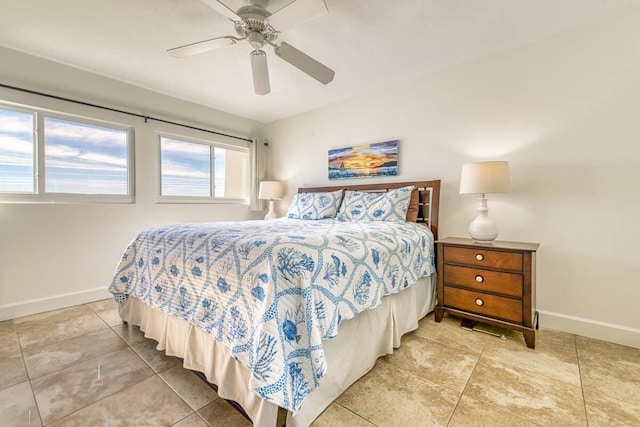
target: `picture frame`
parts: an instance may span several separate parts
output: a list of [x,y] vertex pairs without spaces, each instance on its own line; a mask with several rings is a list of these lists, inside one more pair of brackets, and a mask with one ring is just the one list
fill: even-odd
[[332,149],[328,151],[328,180],[352,179],[385,176],[398,176],[398,154],[399,140],[391,140],[387,141]]

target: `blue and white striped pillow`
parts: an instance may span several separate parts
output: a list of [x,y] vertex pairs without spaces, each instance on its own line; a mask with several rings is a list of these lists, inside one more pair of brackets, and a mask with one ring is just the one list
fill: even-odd
[[335,218],[342,199],[342,190],[331,192],[307,193],[296,193],[293,198],[288,210],[286,217],[296,219],[314,220]]
[[373,193],[357,191],[346,191],[343,201],[337,216],[338,219],[344,221],[355,221],[362,220],[375,221],[406,222],[407,211],[409,206],[412,191],[415,186],[408,186],[382,193]]

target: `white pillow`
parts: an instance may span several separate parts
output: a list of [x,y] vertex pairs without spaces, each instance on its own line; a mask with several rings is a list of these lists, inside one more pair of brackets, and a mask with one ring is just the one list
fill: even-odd
[[337,217],[340,221],[355,221],[362,220],[375,221],[406,222],[407,211],[410,203],[411,195],[414,186],[408,186],[382,193],[373,193],[357,191],[346,191],[344,198]]
[[296,193],[293,198],[289,207],[286,217],[296,219],[315,220],[335,218],[342,199],[342,190],[331,192],[303,193]]

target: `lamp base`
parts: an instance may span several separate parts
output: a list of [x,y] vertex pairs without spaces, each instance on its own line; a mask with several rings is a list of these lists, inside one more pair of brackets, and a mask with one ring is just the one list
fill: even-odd
[[471,223],[469,226],[468,231],[472,239],[479,242],[490,242],[496,239],[498,235],[498,228],[496,223],[488,217],[487,198],[479,198],[478,201],[477,216]]
[[267,220],[277,219],[278,217],[276,211],[275,212],[274,200],[269,200],[269,206],[267,214],[266,214],[264,219]]

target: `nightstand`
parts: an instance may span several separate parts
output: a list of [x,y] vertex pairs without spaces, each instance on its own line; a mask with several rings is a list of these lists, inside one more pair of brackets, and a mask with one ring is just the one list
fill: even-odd
[[440,322],[446,311],[461,317],[496,326],[508,328],[523,332],[527,347],[535,349],[535,331],[539,325],[535,305],[535,256],[539,245],[534,243],[511,242],[499,241],[479,243],[471,239],[459,238],[446,238],[436,242],[437,274],[437,290],[438,304],[435,310],[435,321]]

